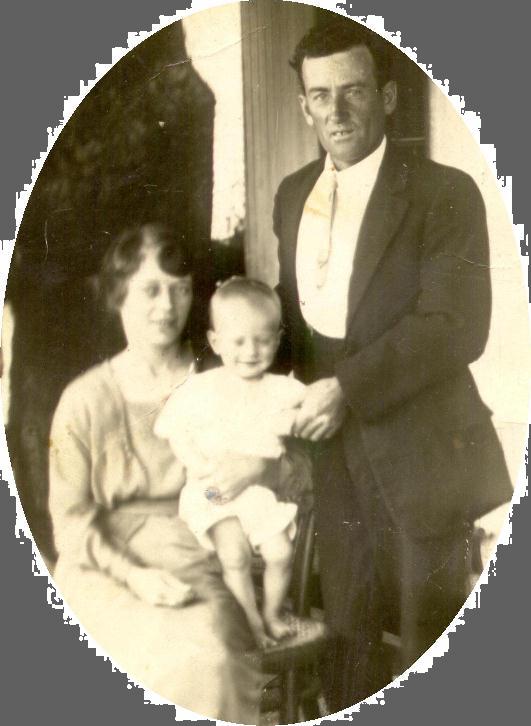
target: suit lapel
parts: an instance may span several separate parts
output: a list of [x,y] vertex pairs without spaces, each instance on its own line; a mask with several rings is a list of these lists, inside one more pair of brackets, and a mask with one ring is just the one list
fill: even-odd
[[349,290],[349,306],[347,324],[347,331],[388,244],[395,234],[408,206],[408,201],[403,192],[407,175],[407,167],[392,148],[388,148],[374,188],[371,194],[359,233]]

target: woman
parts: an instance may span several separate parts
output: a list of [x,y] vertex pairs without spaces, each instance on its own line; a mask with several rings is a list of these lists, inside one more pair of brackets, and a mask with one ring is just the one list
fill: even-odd
[[[62,595],[88,632],[134,680],[172,702],[208,717],[241,723],[256,723],[263,678],[252,654],[253,641],[242,613],[221,583],[218,563],[200,547],[177,515],[179,492],[184,482],[183,469],[175,460],[166,442],[155,438],[152,425],[168,394],[194,371],[194,354],[186,333],[192,304],[192,267],[183,245],[161,226],[144,226],[125,233],[109,250],[104,262],[103,281],[108,304],[120,314],[128,346],[113,359],[93,368],[69,385],[61,398],[52,427],[50,457],[50,508],[59,558],[54,577]],[[255,476],[263,476],[259,460],[232,462],[232,482],[235,492]],[[217,481],[205,471],[206,488]]]

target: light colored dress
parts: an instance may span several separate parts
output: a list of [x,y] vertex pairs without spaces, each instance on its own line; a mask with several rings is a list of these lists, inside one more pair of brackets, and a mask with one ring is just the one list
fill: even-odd
[[[200,547],[178,515],[178,495],[184,481],[182,469],[166,443],[153,436],[153,424],[159,408],[125,402],[113,374],[111,365],[107,362],[90,370],[67,387],[55,413],[50,440],[50,508],[59,558],[54,576],[59,592],[86,631],[132,679],[166,699],[209,718],[242,723],[257,723],[261,690],[265,680],[253,651],[255,645],[242,612],[222,583],[217,559]],[[167,569],[191,585],[201,599],[181,608],[154,607],[138,599],[123,582],[130,558],[143,565]]]
[[295,536],[297,507],[293,502],[280,502],[270,488],[259,485],[249,486],[235,498],[225,503],[220,503],[213,497],[209,497],[201,480],[195,474],[197,456],[192,455],[194,450],[207,461],[221,460],[228,452],[278,460],[286,451],[284,439],[291,434],[297,410],[302,401],[305,389],[303,384],[291,377],[266,373],[259,379],[246,380],[239,377],[223,366],[191,377],[173,392],[155,423],[155,432],[158,436],[168,439],[176,455],[187,467],[186,483],[180,497],[180,514],[205,549],[214,549],[208,530],[218,522],[233,517],[238,518],[244,533],[254,549],[259,550],[260,545],[285,530],[292,540]]

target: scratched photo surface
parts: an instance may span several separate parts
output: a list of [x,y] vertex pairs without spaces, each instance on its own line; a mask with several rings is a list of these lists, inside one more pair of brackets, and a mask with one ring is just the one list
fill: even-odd
[[[370,696],[415,662],[451,621],[486,567],[509,515],[511,491],[522,473],[527,426],[529,335],[520,253],[505,202],[491,165],[454,104],[415,62],[388,42],[384,76],[364,43],[303,56],[300,79],[289,62],[301,37],[313,27],[323,30],[340,16],[310,6],[259,0],[196,13],[155,33],[118,61],[84,98],[58,137],[35,183],[18,230],[3,314],[3,403],[9,452],[21,502],[33,537],[62,595],[85,629],[136,682],[173,703],[208,717],[243,723],[283,723],[324,717]],[[253,626],[220,558],[177,515],[187,470],[166,441],[153,433],[157,417],[171,393],[192,376],[214,370],[225,350],[207,337],[209,299],[218,284],[235,276],[248,276],[278,290],[282,307],[282,334],[273,371],[280,376],[291,372],[307,385],[280,440],[279,467],[226,437],[227,461],[206,478],[205,497],[221,508],[263,479],[279,505],[297,506],[297,533],[284,566],[291,582],[281,614],[287,629]],[[239,569],[251,568],[258,602],[267,601],[259,546],[237,548]],[[443,603],[419,584],[420,573],[435,578],[444,553]],[[245,420],[236,410],[243,399],[235,392],[223,415]],[[165,313],[151,300],[166,290]],[[266,572],[274,572],[265,546]],[[196,409],[210,408],[198,396]]]

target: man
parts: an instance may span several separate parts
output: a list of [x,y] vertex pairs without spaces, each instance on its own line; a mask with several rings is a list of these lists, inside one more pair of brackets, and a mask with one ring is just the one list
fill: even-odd
[[359,24],[346,22],[312,30],[299,43],[292,62],[301,82],[300,104],[307,123],[314,128],[326,156],[283,180],[275,200],[274,223],[279,242],[280,279],[290,363],[299,377],[310,385],[297,422],[298,436],[317,442],[315,461],[317,530],[322,592],[326,618],[336,636],[326,668],[325,684],[330,707],[334,712],[363,699],[389,683],[393,674],[382,653],[383,630],[401,634],[401,671],[413,663],[445,629],[465,601],[469,540],[473,520],[511,497],[511,487],[503,456],[486,406],[482,403],[467,365],[482,354],[488,335],[491,303],[487,230],[483,200],[473,181],[463,172],[425,160],[415,161],[394,147],[385,135],[386,120],[397,106],[397,86],[389,74],[388,44]]

